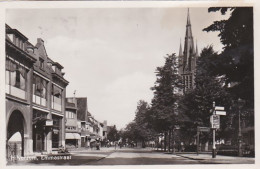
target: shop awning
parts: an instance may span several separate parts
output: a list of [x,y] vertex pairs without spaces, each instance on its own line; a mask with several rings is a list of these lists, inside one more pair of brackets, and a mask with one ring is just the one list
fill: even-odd
[[65,138],[66,139],[81,139],[80,135],[77,133],[66,133]]

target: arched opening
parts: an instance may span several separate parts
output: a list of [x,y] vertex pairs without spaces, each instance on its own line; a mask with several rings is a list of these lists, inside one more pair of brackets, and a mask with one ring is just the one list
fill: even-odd
[[21,112],[17,110],[13,111],[10,117],[8,122],[7,133],[7,156],[8,158],[12,156],[24,156],[24,126],[25,121],[23,116]]

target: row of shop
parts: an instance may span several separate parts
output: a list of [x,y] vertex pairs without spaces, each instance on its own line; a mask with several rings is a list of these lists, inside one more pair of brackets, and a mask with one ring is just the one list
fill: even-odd
[[96,121],[87,110],[87,98],[66,98],[66,88],[69,83],[64,77],[63,66],[51,59],[48,55],[43,40],[38,37],[36,45],[32,45],[28,40],[28,38],[19,31],[6,24],[6,38],[5,42],[6,46],[5,84],[6,102],[6,154],[7,158],[14,156],[30,156],[38,154],[42,154],[57,153],[60,147],[65,147],[71,145],[75,145],[75,147],[90,147],[90,143],[99,139],[104,139],[106,131],[103,129],[104,124]]
[[65,132],[66,132],[65,138],[66,140],[66,147],[70,148],[74,148],[83,147],[90,148],[94,144],[97,142],[102,141],[106,138],[107,132],[106,128],[107,128],[106,123],[108,122],[104,121],[102,124],[95,119],[93,117],[90,113],[87,108],[87,98],[85,97],[78,98],[74,97],[75,98],[67,98],[66,101],[66,120],[65,124],[66,128]]

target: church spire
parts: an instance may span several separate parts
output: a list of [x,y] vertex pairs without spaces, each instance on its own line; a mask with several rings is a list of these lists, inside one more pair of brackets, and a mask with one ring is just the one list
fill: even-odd
[[194,53],[195,55],[195,49],[193,39],[191,27],[190,14],[189,10],[188,8],[187,15],[187,19],[186,32],[184,46],[184,65],[188,66],[189,64],[190,66],[190,56],[191,58]]
[[180,40],[180,45],[179,52],[179,56],[182,56],[183,54],[182,50],[181,39]]
[[188,9],[187,21],[187,25],[190,25],[190,21],[189,8]]
[[189,7],[188,9],[187,18],[186,31],[186,37],[192,37],[191,25],[190,18]]

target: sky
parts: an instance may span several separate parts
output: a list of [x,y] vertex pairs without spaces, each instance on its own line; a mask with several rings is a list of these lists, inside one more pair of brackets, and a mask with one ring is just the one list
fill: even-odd
[[[68,98],[72,96],[76,89],[76,97],[88,97],[88,110],[100,123],[107,119],[108,125],[116,125],[118,129],[123,128],[134,119],[137,104],[139,100],[144,100],[150,103],[154,93],[149,89],[153,86],[156,79],[155,72],[156,67],[163,66],[165,55],[174,53],[179,54],[179,46],[184,43],[187,15],[187,8],[111,8],[49,9],[6,9],[6,23],[13,28],[17,29],[27,37],[32,44],[36,44],[38,38],[42,38],[48,55],[51,59],[58,62],[64,66],[65,78],[69,83],[66,93]],[[190,16],[194,41],[197,41],[199,53],[204,46],[213,45],[215,51],[221,52],[223,46],[220,43],[217,32],[203,32],[202,29],[208,26],[216,20],[226,19],[228,15],[222,15],[218,12],[208,13],[207,8],[190,8]]]

